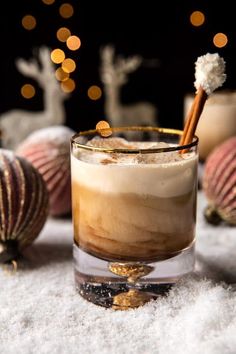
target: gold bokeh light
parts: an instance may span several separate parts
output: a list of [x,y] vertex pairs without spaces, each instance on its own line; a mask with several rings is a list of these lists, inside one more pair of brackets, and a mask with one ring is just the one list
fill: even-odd
[[29,99],[30,99],[35,96],[35,90],[34,86],[33,86],[30,84],[26,84],[21,87],[21,94],[24,98]]
[[194,11],[190,16],[190,21],[192,25],[198,27],[202,25],[205,21],[205,15],[200,11]]
[[70,73],[74,71],[75,71],[76,67],[76,64],[74,60],[70,58],[65,59],[62,63],[62,68],[65,72]]
[[47,5],[51,5],[56,1],[54,0],[42,0],[43,3]]
[[71,33],[69,29],[65,27],[60,27],[62,28],[59,28],[56,35],[58,40],[62,42],[66,42],[66,40],[67,40],[70,35],[71,37]]
[[102,137],[110,137],[108,136],[112,135],[112,129],[111,131],[110,126],[108,122],[104,120],[100,121],[96,124],[96,129]]
[[25,15],[22,19],[22,26],[27,30],[33,30],[36,26],[36,18],[34,16],[30,15]]
[[60,67],[55,71],[55,75],[58,81],[64,81],[68,79],[69,77],[69,73],[65,72],[62,67]]
[[73,79],[70,78],[62,82],[61,83],[61,87],[64,92],[69,93],[73,91],[74,91],[75,87],[76,87],[75,82]]
[[227,45],[228,41],[228,40],[227,36],[223,33],[217,33],[213,38],[213,42],[216,47],[221,48]]
[[68,38],[66,42],[67,46],[69,49],[74,51],[79,49],[81,45],[81,42],[79,37],[74,35],[73,35],[69,37]]
[[101,88],[96,85],[91,85],[93,86],[90,86],[87,93],[89,98],[92,100],[96,100],[100,99],[102,95],[102,91]]
[[54,63],[58,64],[62,63],[65,58],[65,54],[63,50],[56,48],[58,49],[54,49],[51,53],[51,59]]
[[74,12],[73,6],[72,5],[68,3],[65,3],[60,6],[59,11],[60,15],[64,18],[69,18],[73,16]]

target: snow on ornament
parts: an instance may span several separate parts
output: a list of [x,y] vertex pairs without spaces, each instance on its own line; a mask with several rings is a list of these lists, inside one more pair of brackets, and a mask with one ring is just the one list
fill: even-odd
[[16,259],[23,249],[30,245],[39,234],[45,223],[48,215],[48,192],[45,184],[41,176],[38,172],[29,162],[22,158],[17,156],[11,150],[0,149],[0,263],[9,262]]
[[17,147],[16,152],[19,156],[22,156],[32,163],[42,176],[49,192],[50,212],[50,216],[62,216],[68,214],[71,210],[71,185],[70,162],[70,139],[75,132],[69,128],[64,126],[53,126],[51,127],[41,129],[31,134]]
[[213,150],[208,157],[205,164],[203,176],[203,189],[209,204],[205,210],[205,218],[211,223],[217,224],[222,220],[232,225],[236,225],[236,136],[235,136],[228,139]]

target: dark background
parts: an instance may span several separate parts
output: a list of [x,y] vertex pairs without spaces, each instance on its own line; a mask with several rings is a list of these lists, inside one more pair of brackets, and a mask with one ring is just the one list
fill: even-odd
[[[194,92],[194,64],[198,56],[205,54],[217,52],[225,58],[227,78],[224,88],[234,89],[236,85],[236,34],[235,21],[232,1],[208,1],[204,0],[168,1],[163,2],[157,1],[102,1],[76,0],[61,1],[57,0],[50,7],[39,0],[4,1],[4,8],[1,8],[1,64],[0,68],[1,80],[0,113],[16,108],[28,110],[43,110],[42,91],[35,85],[37,89],[35,97],[29,100],[24,99],[20,93],[20,89],[23,84],[31,81],[18,72],[15,66],[16,57],[31,58],[34,50],[40,46],[45,45],[53,49],[59,47],[77,62],[77,70],[71,75],[76,83],[76,88],[65,103],[67,114],[67,125],[77,131],[94,127],[97,121],[105,119],[104,110],[104,95],[97,101],[90,100],[87,95],[88,88],[94,84],[103,87],[99,75],[99,49],[106,44],[114,45],[117,53],[126,56],[138,54],[144,58],[144,64],[137,71],[130,75],[129,81],[122,91],[122,99],[124,103],[129,103],[146,100],[153,103],[159,109],[158,124],[166,127],[181,128],[183,119],[183,100],[185,93]],[[65,44],[58,41],[56,37],[56,29],[63,26],[68,27],[72,33],[80,37],[82,45],[78,51],[72,53],[66,48]],[[205,14],[206,20],[203,26],[193,27],[189,20],[190,14],[196,10],[200,10]],[[27,14],[33,14],[37,20],[37,25],[35,29],[27,32],[21,25],[21,18]],[[75,11],[73,17],[64,20],[58,13],[59,5],[65,2],[71,3]],[[228,38],[228,44],[223,48],[216,48],[213,43],[213,37],[218,31],[226,34]]]

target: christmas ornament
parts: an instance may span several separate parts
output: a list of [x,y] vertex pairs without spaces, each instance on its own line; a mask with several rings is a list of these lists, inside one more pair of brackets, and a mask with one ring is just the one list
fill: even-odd
[[236,224],[236,136],[228,139],[217,147],[212,152],[208,157],[206,161],[203,176],[203,188],[209,204],[205,211],[205,216],[208,221],[217,225],[222,220],[223,220],[230,224]]
[[63,126],[55,126],[38,130],[32,134],[20,144],[16,150],[17,154],[24,157],[33,164],[35,168],[39,171],[43,178],[49,191],[50,215],[55,216],[61,216],[70,212],[71,210],[71,186],[70,163],[70,139],[74,133],[74,131],[67,127]]
[[38,172],[29,162],[22,158],[15,155],[11,150],[0,149],[0,262],[7,262],[16,259],[23,249],[32,243],[39,234],[46,221],[48,213],[48,193],[44,182],[41,176]]

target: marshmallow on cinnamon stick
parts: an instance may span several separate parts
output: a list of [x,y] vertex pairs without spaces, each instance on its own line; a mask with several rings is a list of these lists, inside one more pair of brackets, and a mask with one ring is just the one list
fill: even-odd
[[208,53],[200,57],[199,57],[195,63],[195,80],[194,85],[196,89],[196,94],[188,115],[186,121],[183,134],[181,138],[180,145],[186,145],[191,143],[195,133],[198,122],[204,107],[206,101],[209,95],[218,88],[222,86],[226,79],[225,68],[225,63],[224,59],[220,57],[218,53],[212,54]]

